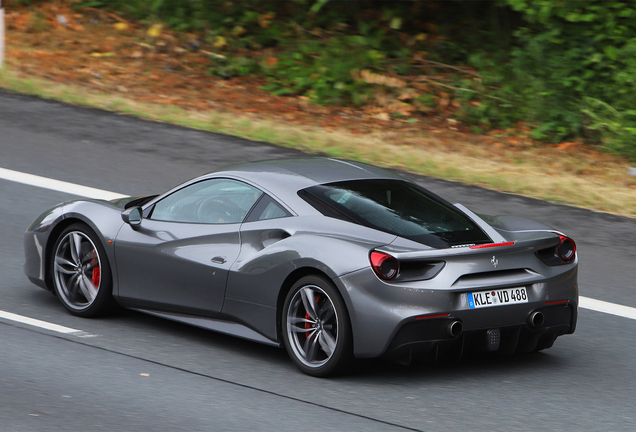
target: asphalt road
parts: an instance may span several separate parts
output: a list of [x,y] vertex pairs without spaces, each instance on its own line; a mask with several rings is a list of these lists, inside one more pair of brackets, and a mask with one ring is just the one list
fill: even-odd
[[[560,431],[636,430],[636,320],[580,308],[577,333],[559,338],[553,348],[538,354],[487,358],[470,358],[450,364],[424,364],[405,367],[382,361],[364,361],[351,376],[325,380],[305,377],[289,362],[285,351],[128,311],[102,319],[80,319],[68,314],[53,295],[31,284],[23,274],[22,234],[31,221],[46,208],[74,196],[0,179],[0,310],[82,330],[81,336],[61,334],[0,318],[0,431],[78,431],[107,430],[127,431],[222,430],[365,430],[482,431],[543,430]],[[22,96],[0,93],[0,167],[126,194],[157,193],[195,176],[235,163],[273,158],[303,156],[298,152],[226,136],[149,122],[96,110],[84,109]],[[520,214],[546,222],[576,238],[580,256],[580,291],[583,296],[636,308],[636,220],[628,219],[428,178],[409,176],[432,191],[479,212],[491,214]]]

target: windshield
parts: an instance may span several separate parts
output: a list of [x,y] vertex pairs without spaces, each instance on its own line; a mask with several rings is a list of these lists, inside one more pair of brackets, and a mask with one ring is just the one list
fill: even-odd
[[438,248],[442,248],[457,245],[487,243],[491,241],[485,233],[472,221],[452,205],[411,183],[399,180],[377,179],[348,181],[315,186],[306,189],[298,194],[326,216],[337,217]]

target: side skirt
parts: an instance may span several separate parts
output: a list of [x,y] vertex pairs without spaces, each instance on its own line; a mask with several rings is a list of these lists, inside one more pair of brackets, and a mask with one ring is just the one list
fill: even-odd
[[131,309],[162,318],[168,319],[174,321],[179,322],[229,335],[234,336],[253,341],[272,346],[281,347],[280,343],[271,340],[265,337],[251,329],[241,324],[233,322],[216,319],[208,318],[195,317],[164,312],[160,312],[134,308]]

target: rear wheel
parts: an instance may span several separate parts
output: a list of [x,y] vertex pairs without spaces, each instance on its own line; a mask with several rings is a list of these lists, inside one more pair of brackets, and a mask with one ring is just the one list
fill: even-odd
[[296,282],[288,294],[283,308],[283,336],[285,345],[290,357],[301,371],[312,376],[323,377],[343,372],[349,367],[353,358],[352,349],[352,335],[348,315],[344,302],[331,282],[317,276],[307,276]]
[[111,303],[112,283],[111,269],[104,249],[94,232],[84,224],[75,224],[66,228],[60,235],[54,247],[51,269],[54,288],[57,295],[65,307],[74,315],[85,317],[95,316],[106,312]]

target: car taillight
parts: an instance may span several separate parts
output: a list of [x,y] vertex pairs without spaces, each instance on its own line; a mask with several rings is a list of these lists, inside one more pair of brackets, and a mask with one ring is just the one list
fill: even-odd
[[397,276],[398,272],[398,261],[392,256],[386,253],[377,251],[372,251],[370,254],[370,260],[371,266],[374,271],[379,278],[383,280],[389,280],[393,279]]
[[574,240],[558,232],[554,232],[559,238],[559,242],[554,246],[536,251],[535,254],[542,262],[550,266],[557,266],[572,263],[576,256],[576,245]]
[[557,250],[558,255],[564,262],[568,262],[574,258],[576,251],[576,245],[573,239],[559,234],[560,241],[558,245]]

